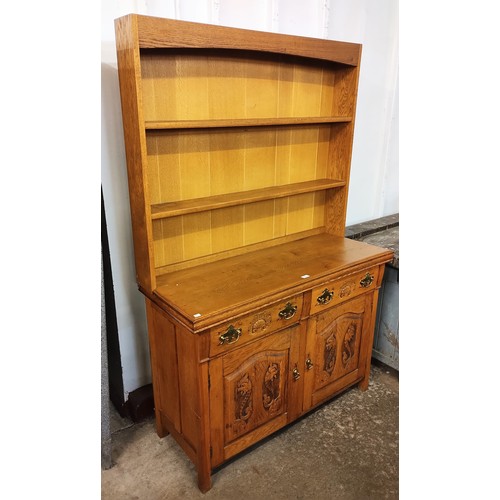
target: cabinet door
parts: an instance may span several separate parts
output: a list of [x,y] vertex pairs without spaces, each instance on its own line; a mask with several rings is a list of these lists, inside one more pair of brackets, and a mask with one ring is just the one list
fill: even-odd
[[217,465],[285,425],[299,413],[297,406],[301,401],[302,381],[298,373],[298,339],[299,325],[274,334],[262,340],[232,351],[210,362],[210,416],[212,451],[212,467]]
[[366,348],[363,344],[370,340],[369,329],[371,325],[371,309],[373,294],[367,294],[311,317],[308,321],[304,383],[304,411],[322,402],[349,385],[361,379],[365,373],[366,355]]

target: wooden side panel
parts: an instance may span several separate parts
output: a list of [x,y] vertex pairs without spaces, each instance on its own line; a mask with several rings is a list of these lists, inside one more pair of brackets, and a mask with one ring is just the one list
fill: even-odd
[[179,376],[179,389],[181,416],[182,435],[195,450],[199,452],[201,416],[199,400],[200,389],[199,384],[199,366],[197,356],[197,335],[192,334],[182,327],[176,326],[176,338],[179,362],[178,368]]
[[333,114],[349,113],[353,118],[352,122],[345,124],[339,124],[331,128],[330,146],[327,173],[327,177],[346,180],[346,187],[336,190],[329,190],[326,195],[325,206],[325,224],[328,233],[344,237],[351,162],[356,109],[359,67],[351,68],[339,69],[335,76],[335,83],[333,97]]
[[210,361],[209,365],[210,381],[210,437],[212,449],[212,457],[211,462],[213,468],[219,465],[224,461],[224,394],[222,389],[223,375],[223,358],[219,357]]
[[145,174],[147,161],[145,132],[143,127],[144,119],[141,105],[142,99],[139,52],[136,17],[119,18],[115,23],[118,67],[126,155],[127,161],[128,180],[133,232],[134,250],[137,280],[144,289],[151,291],[156,287],[156,280],[154,270],[153,243],[150,204],[147,179]]
[[[197,415],[198,423],[197,463],[196,461],[198,476],[198,487],[203,492],[208,491],[211,487],[211,460],[210,437],[210,418],[209,387],[210,381],[209,376],[208,363],[206,362],[199,365],[198,372],[199,376],[198,381],[198,386],[199,414]],[[199,342],[198,344],[198,351],[202,350]],[[199,351],[197,358],[200,358]]]
[[151,365],[157,427],[157,431],[160,437],[164,435],[166,430],[162,424],[162,419],[160,413],[167,417],[177,432],[181,432],[180,414],[177,351],[175,333],[175,327],[163,312],[148,299],[146,299],[146,307],[150,347]]
[[170,432],[197,466],[199,487],[203,491],[209,490],[211,484],[210,477],[211,468],[210,457],[209,394],[208,363],[199,363],[208,353],[208,337],[195,335],[180,326],[174,324],[163,311],[146,298],[151,351],[151,362],[153,377],[157,431],[160,438]]
[[[374,292],[366,296],[365,308],[367,312],[367,328],[360,354],[359,366],[360,368],[360,374],[363,378],[360,383],[359,386],[361,390],[365,390],[368,388],[371,362],[371,356],[373,344],[374,334],[379,288],[377,288]],[[383,275],[383,268],[380,274]]]
[[330,151],[327,174],[328,177],[346,180],[346,186],[337,190],[329,190],[326,195],[325,215],[327,232],[340,236],[344,236],[348,190],[350,171],[354,125],[352,122],[347,124],[340,124],[332,128],[331,134]]
[[359,69],[358,67],[348,68],[338,68],[335,74],[335,78],[333,90],[333,103],[332,114],[335,115],[355,117],[357,96],[357,92]]

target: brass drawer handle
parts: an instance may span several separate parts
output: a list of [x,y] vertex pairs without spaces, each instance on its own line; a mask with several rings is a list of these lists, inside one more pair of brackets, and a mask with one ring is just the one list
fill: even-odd
[[231,344],[236,342],[239,340],[242,331],[241,328],[236,329],[233,325],[230,325],[225,333],[220,335],[219,340],[219,344],[217,345]]
[[361,280],[360,279],[360,283],[361,287],[366,288],[371,285],[374,280],[374,275],[370,274],[371,273],[366,273],[365,277]]
[[332,300],[334,293],[333,291],[330,292],[327,287],[325,289],[321,295],[317,297],[317,303],[322,305],[326,304]]
[[288,319],[292,318],[295,314],[297,310],[297,305],[293,305],[289,302],[288,302],[283,310],[281,310],[278,314],[281,319]]

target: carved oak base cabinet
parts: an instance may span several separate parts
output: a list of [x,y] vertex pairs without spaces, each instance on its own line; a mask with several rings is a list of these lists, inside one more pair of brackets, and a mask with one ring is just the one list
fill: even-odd
[[117,50],[137,278],[138,285],[146,300],[157,431],[160,438],[170,433],[196,465],[200,491],[210,490],[212,470],[250,446],[356,383],[363,391],[368,385],[377,297],[386,264],[393,252],[344,238],[345,220],[361,47],[357,44],[259,32],[129,14],[116,20]]

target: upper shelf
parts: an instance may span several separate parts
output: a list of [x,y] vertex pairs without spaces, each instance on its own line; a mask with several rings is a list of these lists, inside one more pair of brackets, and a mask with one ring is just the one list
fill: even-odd
[[329,179],[319,179],[315,180],[269,187],[241,192],[222,194],[201,198],[156,204],[151,207],[152,219],[158,219],[223,208],[262,201],[318,191],[345,186],[345,181]]
[[216,119],[200,120],[180,120],[158,121],[145,121],[145,130],[185,129],[206,128],[241,127],[268,126],[293,125],[316,124],[341,123],[352,122],[352,117],[338,116],[317,116],[315,117],[291,117],[269,118]]

